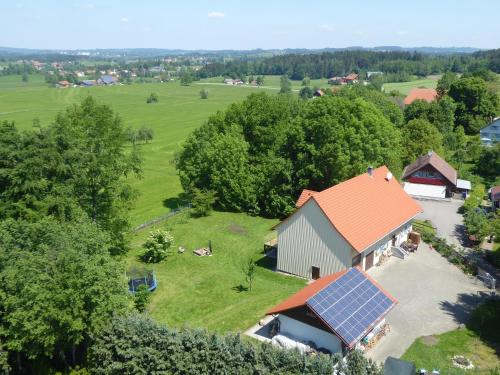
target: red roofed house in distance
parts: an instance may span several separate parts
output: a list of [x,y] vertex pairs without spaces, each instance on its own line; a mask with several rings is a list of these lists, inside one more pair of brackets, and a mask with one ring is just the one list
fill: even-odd
[[434,101],[437,97],[437,92],[435,89],[419,88],[413,88],[403,102],[406,106],[412,103],[413,101],[418,100],[423,100],[429,102],[430,102]]

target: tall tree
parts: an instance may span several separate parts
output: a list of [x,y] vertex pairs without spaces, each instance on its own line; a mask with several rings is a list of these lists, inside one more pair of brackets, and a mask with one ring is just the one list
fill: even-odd
[[280,77],[280,89],[279,93],[282,94],[290,94],[292,91],[292,86],[290,81],[287,75],[284,75]]
[[448,92],[451,86],[458,78],[456,73],[449,71],[443,74],[443,75],[438,81],[436,89],[439,98],[443,98]]
[[477,77],[467,77],[458,80],[451,84],[449,91],[449,95],[457,104],[455,115],[457,124],[463,126],[466,134],[472,135],[477,134],[481,128],[497,114],[498,108],[498,97],[496,93],[490,91],[487,86],[485,81],[481,78]]
[[8,220],[0,223],[0,309],[0,339],[11,353],[21,353],[18,357],[33,360],[46,358],[53,359],[62,366],[78,363],[91,335],[96,334],[105,326],[112,315],[127,311],[130,306],[123,265],[109,255],[110,238],[82,215],[76,222],[62,223],[50,218],[43,219],[36,223]]
[[126,176],[133,173],[140,174],[140,159],[135,151],[129,152],[124,148],[127,140],[126,131],[119,116],[113,112],[109,106],[99,104],[91,97],[87,97],[78,105],[73,106],[57,116],[53,126],[55,134],[55,141],[59,148],[59,152],[66,163],[73,171],[69,177],[79,204],[93,221],[97,222],[102,228],[111,232],[116,243],[116,252],[125,247],[125,233],[128,228],[128,224],[126,211],[130,208],[130,203],[134,197],[132,189],[125,181]]
[[402,128],[402,139],[403,149],[405,150],[404,157],[404,163],[408,164],[416,160],[420,156],[425,154],[431,150],[439,154],[443,154],[443,140],[442,136],[435,126],[426,120],[420,119],[414,119],[405,124]]

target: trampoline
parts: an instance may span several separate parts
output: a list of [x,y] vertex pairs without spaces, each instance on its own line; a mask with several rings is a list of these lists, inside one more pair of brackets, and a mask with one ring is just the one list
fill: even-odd
[[130,293],[135,293],[138,287],[142,285],[146,285],[148,290],[151,292],[155,290],[157,286],[157,282],[156,277],[154,270],[151,270],[139,268],[133,268],[127,273],[128,279],[128,285]]

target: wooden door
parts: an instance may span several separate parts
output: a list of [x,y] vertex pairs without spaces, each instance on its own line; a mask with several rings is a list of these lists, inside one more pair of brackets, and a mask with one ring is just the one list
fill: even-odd
[[370,269],[373,265],[374,259],[374,253],[373,251],[366,256],[365,265],[365,270],[366,270]]
[[318,267],[312,266],[312,279],[316,280],[320,278],[320,268]]

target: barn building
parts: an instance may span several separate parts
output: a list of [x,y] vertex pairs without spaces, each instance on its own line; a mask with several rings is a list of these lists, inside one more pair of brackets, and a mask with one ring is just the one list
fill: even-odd
[[359,268],[350,268],[318,279],[267,312],[268,315],[276,316],[278,321],[278,334],[299,342],[312,342],[319,349],[325,349],[331,353],[345,353],[349,350],[355,348],[363,339],[367,340],[383,327],[386,315],[398,302],[374,280]]
[[406,193],[386,166],[377,169],[369,168],[368,172],[346,181],[320,192],[304,190],[296,203],[297,209],[292,215],[277,225],[278,240],[277,249],[277,270],[310,279],[315,279],[357,266],[366,271],[377,263],[380,257],[406,241],[411,230],[413,218],[422,211],[421,207]]
[[471,185],[470,181],[459,179],[457,177],[457,171],[435,152],[429,151],[427,154],[420,157],[413,163],[409,165],[404,169],[402,178],[405,182],[404,188],[407,193],[415,197],[432,198],[447,198],[451,197],[455,194],[462,197],[466,197],[471,189]]

